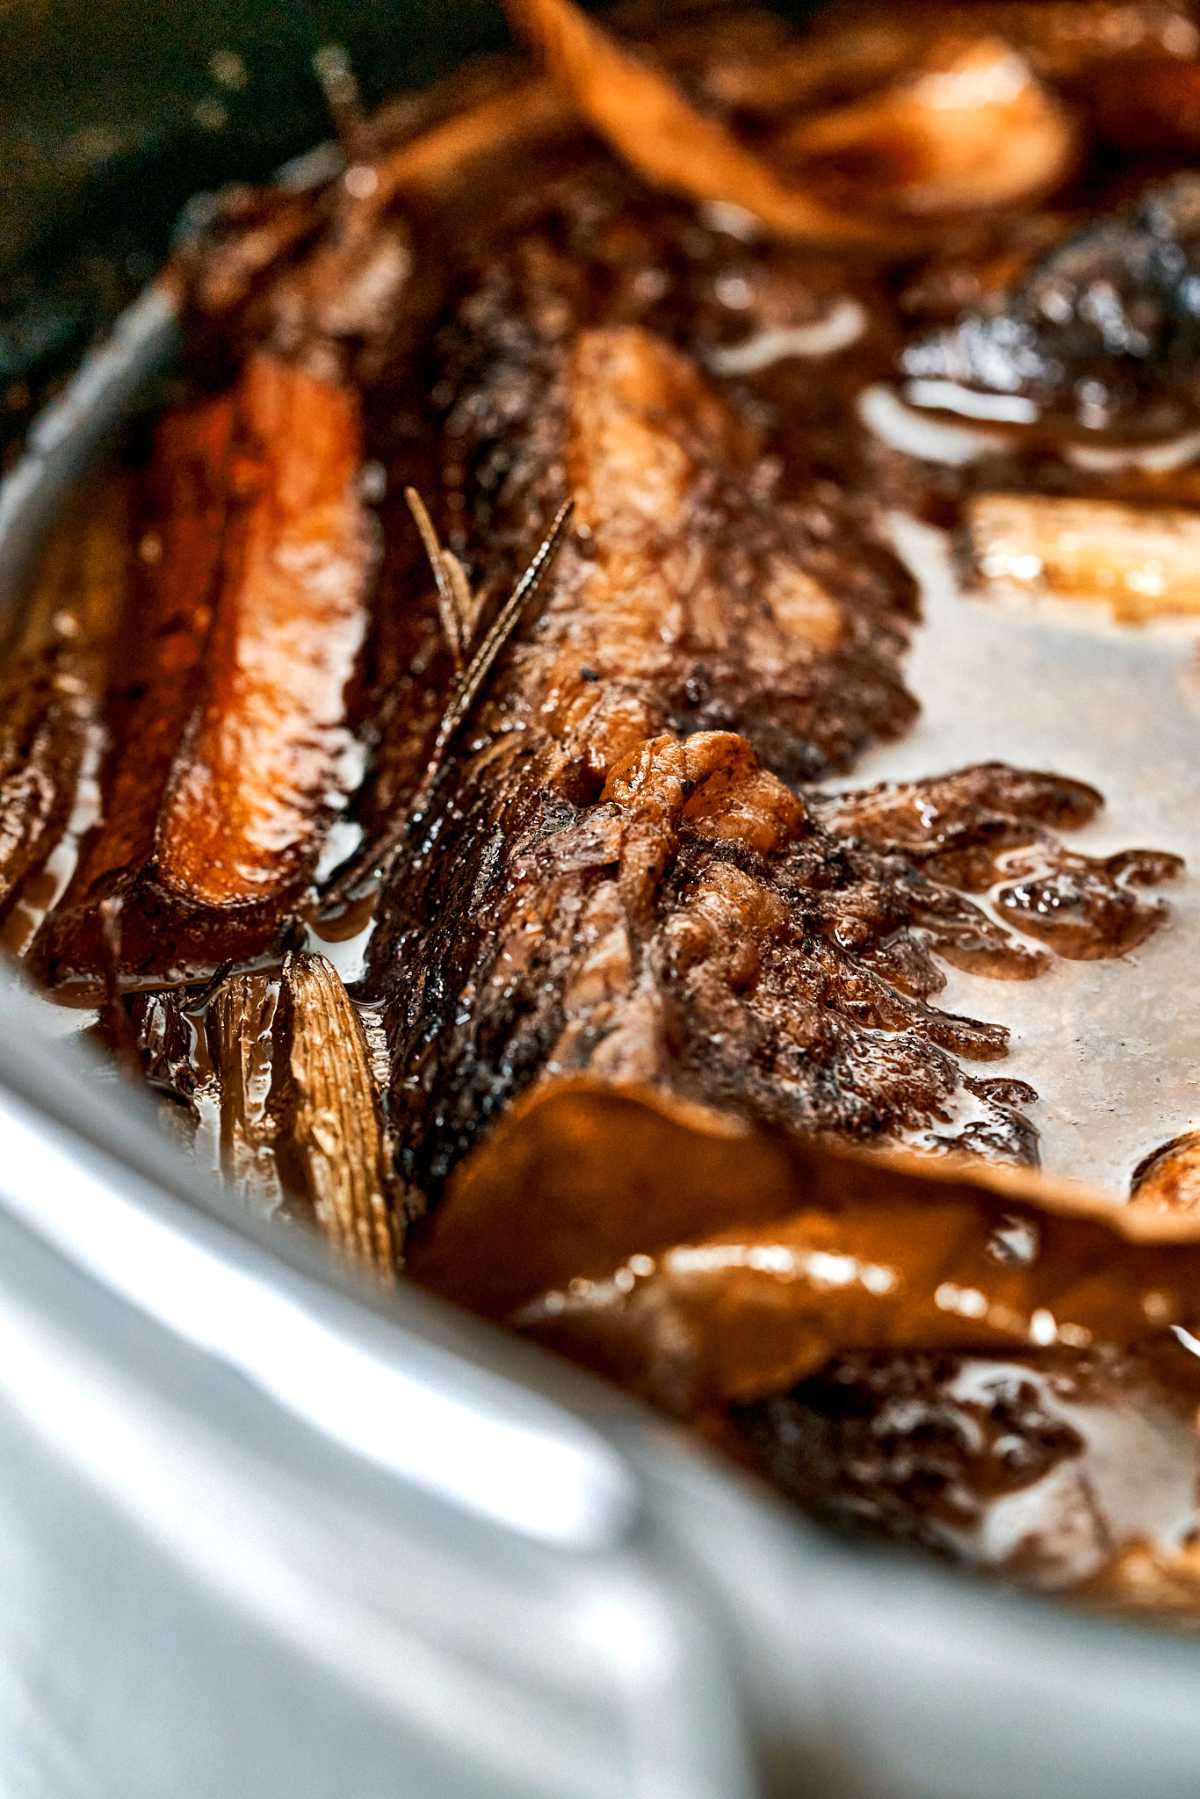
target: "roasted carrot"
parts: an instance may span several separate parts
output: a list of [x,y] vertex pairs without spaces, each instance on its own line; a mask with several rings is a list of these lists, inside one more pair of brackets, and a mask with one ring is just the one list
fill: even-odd
[[110,813],[73,906],[51,924],[39,949],[44,972],[55,983],[96,974],[105,954],[96,920],[100,903],[120,898],[119,974],[132,984],[197,971],[232,953],[253,953],[269,944],[311,877],[327,822],[345,794],[352,741],[345,708],[365,625],[369,546],[357,485],[361,440],[357,402],[349,389],[272,355],[257,353],[247,363],[227,415],[219,402],[166,434],[159,453],[177,464],[159,475],[175,495],[155,572],[149,648],[140,654],[146,693],[127,710],[110,795]]

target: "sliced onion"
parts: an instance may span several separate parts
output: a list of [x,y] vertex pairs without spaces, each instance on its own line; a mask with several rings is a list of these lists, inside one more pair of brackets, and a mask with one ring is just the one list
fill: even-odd
[[770,231],[785,239],[877,248],[911,246],[911,235],[826,203],[782,173],[734,136],[722,122],[697,110],[667,75],[613,39],[569,0],[507,0],[513,21],[542,53],[557,85],[568,93],[576,108],[630,166],[650,182],[702,201],[732,203],[753,214]]
[[1137,508],[1120,502],[1017,494],[991,494],[974,498],[967,507],[966,526],[972,557],[985,584],[993,589],[1107,603],[1124,622],[1143,622],[1162,616],[1200,614],[1200,514],[1175,508]]
[[1074,160],[1077,135],[1062,105],[1039,83],[1025,59],[1001,39],[983,38],[935,45],[915,73],[846,106],[798,122],[775,142],[779,157],[812,177],[822,170],[861,193],[864,205],[919,215],[945,215],[1015,204],[1049,192],[1062,180]]

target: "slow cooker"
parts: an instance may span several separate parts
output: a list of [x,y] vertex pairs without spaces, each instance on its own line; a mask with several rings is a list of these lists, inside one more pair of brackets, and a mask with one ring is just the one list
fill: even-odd
[[[139,1098],[74,1039],[47,1030],[47,1015],[7,972],[0,991],[0,1781],[13,1799],[334,1799],[437,1795],[439,1799],[751,1799],[751,1795],[838,1795],[842,1799],[1178,1798],[1200,1782],[1195,1645],[1148,1626],[1109,1622],[830,1537],[614,1392],[408,1286],[384,1301],[341,1275],[302,1240],[260,1228],[176,1155]],[[235,176],[261,175],[318,141],[325,128],[313,54],[342,48],[369,101],[419,85],[504,36],[498,8],[478,1],[264,7],[231,0],[10,0],[0,27],[0,368],[16,439],[0,498],[0,604],[11,608],[48,523],[174,350],[171,302],[149,280],[188,196]],[[29,432],[22,410],[54,390]]]

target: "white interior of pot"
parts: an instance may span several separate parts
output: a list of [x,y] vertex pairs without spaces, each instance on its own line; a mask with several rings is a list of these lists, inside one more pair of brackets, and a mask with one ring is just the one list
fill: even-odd
[[1094,824],[1069,836],[1070,846],[1091,854],[1141,846],[1183,855],[1188,871],[1163,891],[1170,907],[1169,922],[1135,951],[1115,960],[1053,962],[1032,982],[1001,982],[951,969],[940,1006],[1006,1024],[1012,1032],[1011,1055],[996,1070],[1030,1082],[1042,1096],[1029,1115],[1038,1126],[1045,1169],[1127,1194],[1132,1173],[1145,1155],[1196,1124],[1200,1111],[1200,1015],[1191,1003],[1191,982],[1200,963],[1200,797],[1196,758],[1200,743],[1200,666],[1194,629],[1176,623],[1145,627],[1119,626],[1102,606],[1051,600],[1001,602],[964,590],[947,537],[910,519],[894,520],[896,546],[921,585],[923,614],[906,667],[906,681],[921,704],[920,718],[900,741],[868,752],[846,785],[929,775],[994,759],[1080,778],[1101,789],[1107,804]]

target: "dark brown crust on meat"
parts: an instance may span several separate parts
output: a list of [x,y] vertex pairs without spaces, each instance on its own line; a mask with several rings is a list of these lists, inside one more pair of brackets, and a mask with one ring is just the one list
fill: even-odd
[[[518,462],[526,517],[564,485],[576,498],[575,530],[540,619],[501,668],[455,765],[447,770],[386,888],[371,966],[386,1004],[412,1177],[436,1184],[491,1114],[540,1070],[600,1065],[615,1078],[657,1079],[741,1107],[772,1109],[808,1126],[872,1131],[926,1120],[947,1105],[959,1078],[941,1043],[989,1056],[1003,1052],[1003,1036],[932,1014],[922,1000],[939,982],[931,969],[892,981],[866,967],[854,978],[836,943],[830,890],[860,892],[861,951],[895,936],[922,902],[917,891],[887,898],[869,854],[833,845],[773,772],[797,779],[844,760],[859,733],[893,730],[911,710],[895,675],[905,584],[867,578],[835,595],[836,562],[805,536],[802,515],[753,486],[754,434],[688,361],[646,331],[626,328],[584,334],[568,357]],[[880,1090],[848,1078],[834,1045],[839,977],[852,1019],[901,1030]]]

